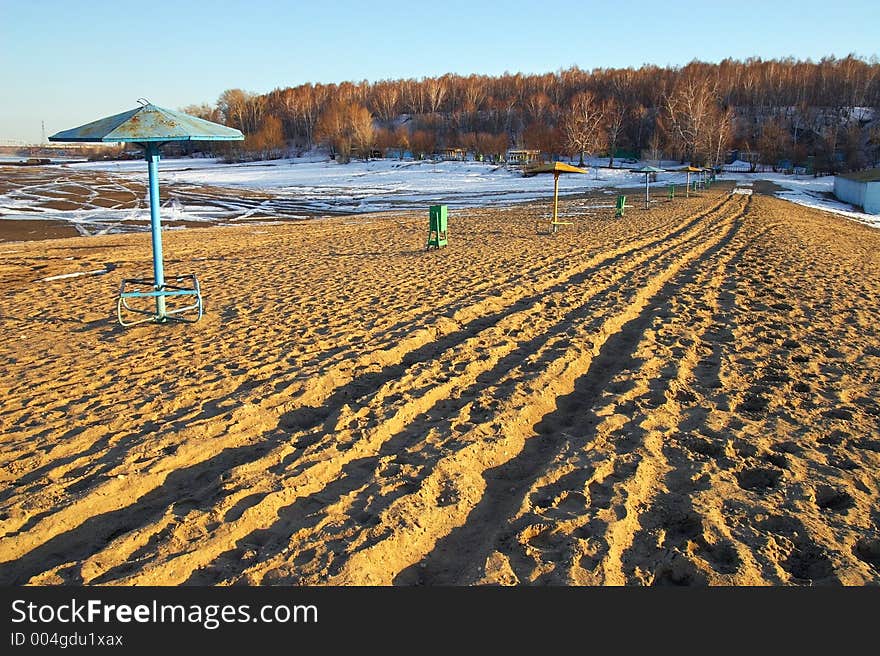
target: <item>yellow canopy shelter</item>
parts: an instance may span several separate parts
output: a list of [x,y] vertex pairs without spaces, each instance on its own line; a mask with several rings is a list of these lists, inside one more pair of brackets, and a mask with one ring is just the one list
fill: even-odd
[[690,173],[699,173],[703,172],[704,168],[694,167],[688,164],[688,166],[677,170],[677,172],[687,172],[686,193],[686,197],[689,197],[690,183]]
[[524,175],[529,176],[541,173],[552,173],[554,177],[554,192],[553,215],[551,223],[553,232],[555,233],[560,222],[558,220],[558,183],[560,174],[565,173],[576,173],[587,174],[587,170],[561,162],[554,162],[538,164],[528,167],[524,171]]

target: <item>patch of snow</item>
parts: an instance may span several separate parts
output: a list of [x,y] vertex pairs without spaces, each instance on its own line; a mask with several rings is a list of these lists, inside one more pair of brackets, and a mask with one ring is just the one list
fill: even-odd
[[34,282],[48,282],[58,280],[90,275],[102,275],[107,273],[111,270],[105,267],[105,269],[77,272],[52,276],[47,277],[35,280]]
[[[159,159],[160,185],[176,185],[180,192],[162,205],[162,219],[182,223],[204,222],[231,225],[242,220],[253,226],[324,213],[356,213],[393,210],[427,210],[428,205],[445,204],[453,208],[496,206],[532,201],[552,201],[552,175],[523,176],[520,170],[501,165],[474,161],[409,160],[385,159],[340,164],[314,152],[301,158],[230,164],[211,158]],[[49,182],[12,190],[0,196],[0,212],[10,219],[45,218],[69,221],[84,235],[148,230],[149,212],[146,196],[132,209],[105,208],[86,200],[80,210],[59,210],[38,206],[45,198],[40,191],[58,186]],[[758,180],[770,181],[786,190],[776,193],[781,198],[877,225],[878,219],[822,197],[833,189],[833,178],[766,172],[724,172],[716,179],[735,182],[739,193],[744,193]],[[675,170],[683,165],[675,161],[624,163],[617,159],[615,168],[607,168],[608,158],[585,158],[586,175],[563,175],[558,183],[561,198],[593,191],[614,194],[616,189],[645,189],[645,175],[632,173],[630,169],[648,164]],[[87,162],[64,165],[72,169],[101,171],[145,183],[147,178],[146,165],[141,159],[119,162]],[[670,170],[658,174],[649,186],[685,185],[687,173]],[[237,190],[250,190],[264,193],[268,198],[243,197]],[[233,192],[223,195],[204,187],[219,187]],[[749,167],[749,162],[735,162],[733,166]],[[108,185],[122,188],[118,181]],[[701,175],[691,174],[691,182]]]

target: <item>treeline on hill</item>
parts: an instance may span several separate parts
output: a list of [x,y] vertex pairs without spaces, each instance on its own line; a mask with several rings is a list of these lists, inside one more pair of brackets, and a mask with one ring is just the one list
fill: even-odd
[[880,61],[849,56],[841,59],[829,57],[816,62],[793,60],[725,60],[717,64],[695,61],[683,67],[643,66],[639,68],[582,70],[576,67],[542,75],[462,76],[451,74],[429,78],[300,85],[257,95],[237,89],[225,90],[215,105],[184,107],[186,112],[241,129],[247,137],[243,144],[212,146],[231,159],[273,158],[323,145],[339,161],[372,156],[421,157],[446,149],[460,148],[477,158],[500,159],[510,147],[540,150],[547,159],[608,155],[610,166],[619,154],[650,159],[676,159],[700,165],[720,165],[733,149],[745,160],[775,167],[810,166],[814,171],[833,172],[862,168],[880,161]]

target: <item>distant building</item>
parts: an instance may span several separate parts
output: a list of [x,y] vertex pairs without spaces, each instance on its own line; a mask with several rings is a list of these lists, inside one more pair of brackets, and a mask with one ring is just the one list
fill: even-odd
[[462,148],[443,148],[436,152],[442,160],[466,161],[466,150]]
[[514,166],[523,166],[534,163],[538,163],[542,161],[540,150],[518,149],[512,149],[507,151],[505,158],[506,164]]
[[864,212],[871,214],[880,214],[880,168],[866,170],[853,173],[835,175],[834,194],[839,200],[863,208]]

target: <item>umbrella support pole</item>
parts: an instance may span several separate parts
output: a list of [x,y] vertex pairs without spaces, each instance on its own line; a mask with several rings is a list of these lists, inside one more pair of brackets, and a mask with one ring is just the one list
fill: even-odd
[[[198,280],[194,274],[172,277],[173,285],[167,282],[164,272],[158,176],[159,149],[162,144],[154,142],[139,143],[144,148],[149,174],[148,188],[150,207],[150,219],[154,277],[126,279],[122,281],[117,302],[117,317],[120,324],[126,327],[148,322],[163,323],[172,321],[194,323],[203,316],[203,303]],[[155,310],[138,305],[138,298],[152,301],[155,305]],[[195,313],[194,317],[181,315]]]
[[552,232],[555,234],[558,230],[558,192],[559,174],[554,172],[554,202],[553,209]]
[[[159,146],[154,143],[147,143],[145,147],[145,157],[148,163],[149,175],[149,194],[151,218],[151,230],[155,291],[160,292],[165,286],[160,215],[159,211],[160,205],[158,178]],[[164,321],[166,314],[166,305],[164,295],[156,295],[156,321]]]
[[524,177],[530,177],[538,173],[552,173],[554,178],[552,214],[550,219],[548,229],[546,233],[542,231],[543,226],[546,225],[546,219],[542,218],[536,218],[535,225],[536,232],[539,234],[548,234],[553,235],[557,234],[560,225],[573,225],[572,221],[560,221],[558,211],[558,199],[559,179],[560,173],[587,173],[588,171],[558,161],[551,164],[541,164],[535,167],[529,167],[523,173]]
[[573,225],[573,222],[567,221],[560,221],[558,218],[558,193],[559,173],[554,173],[554,193],[553,216],[551,223],[551,234],[557,234],[560,225]]

